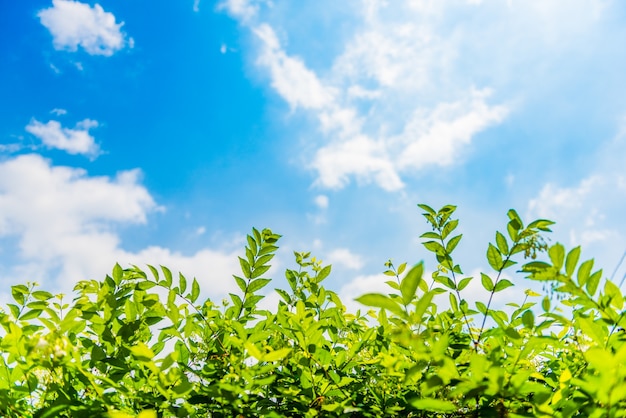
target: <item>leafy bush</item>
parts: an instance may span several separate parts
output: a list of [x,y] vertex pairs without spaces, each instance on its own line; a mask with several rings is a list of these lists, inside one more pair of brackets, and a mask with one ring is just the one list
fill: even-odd
[[[540,219],[525,225],[514,210],[509,211],[506,233],[496,232],[494,243],[488,244],[486,255],[492,270],[469,278],[451,257],[462,236],[453,234],[459,222],[452,217],[456,207],[447,205],[437,211],[419,204],[432,230],[423,234],[425,248],[434,254],[437,264],[431,278],[425,278],[422,262],[412,267],[386,262],[390,294],[365,294],[356,300],[373,309],[365,314],[348,312],[337,294],[321,285],[332,269],[307,253],[295,253],[295,267],[284,272],[290,289],[276,289],[281,299],[273,312],[259,309],[260,291],[271,282],[266,277],[280,236],[267,229],[249,234],[244,257],[239,258],[242,274],[233,278],[241,291],[220,305],[208,300],[199,302],[199,282],[173,275],[166,267],[148,269],[116,267],[103,281],[79,281],[72,302],[29,284],[12,286],[13,300],[0,315],[0,415],[7,417],[72,417],[297,416],[525,417],[620,417],[626,415],[626,359],[624,298],[619,288],[609,280],[601,282],[602,270],[594,271],[592,259],[579,264],[580,247],[567,252],[561,244],[548,246],[543,237],[553,222]],[[494,301],[500,291],[516,285],[504,271],[544,283],[544,297],[530,290],[517,292],[519,299],[506,301],[507,310],[496,309]],[[473,280],[479,280],[485,292],[482,300],[468,301],[464,296]],[[520,259],[528,262],[514,269]]]

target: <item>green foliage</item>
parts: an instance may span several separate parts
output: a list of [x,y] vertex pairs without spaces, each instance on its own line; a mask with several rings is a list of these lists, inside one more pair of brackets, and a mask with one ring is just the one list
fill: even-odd
[[[241,274],[233,277],[240,291],[221,304],[201,299],[199,282],[179,275],[176,279],[167,267],[125,268],[118,265],[102,281],[79,281],[71,300],[42,290],[32,283],[11,286],[12,301],[0,313],[0,415],[4,417],[181,417],[282,416],[375,417],[384,416],[439,417],[626,417],[626,349],[624,296],[618,287],[593,268],[593,260],[580,262],[580,247],[568,251],[560,244],[548,246],[544,238],[552,222],[541,219],[525,225],[515,210],[510,210],[505,232],[496,232],[494,242],[487,244],[485,265],[491,268],[475,277],[466,276],[452,255],[464,237],[456,232],[459,222],[452,218],[456,207],[448,205],[437,211],[426,205],[419,205],[431,230],[422,235],[424,248],[433,254],[437,264],[428,278],[423,263],[414,265],[385,263],[389,294],[369,293],[356,299],[372,310],[350,314],[336,293],[322,286],[332,269],[307,253],[295,252],[295,268],[284,271],[289,289],[275,289],[281,299],[273,311],[259,309],[260,293],[271,281],[266,277],[280,237],[269,230],[252,230],[240,262]],[[544,284],[545,296],[531,290],[514,291],[527,279]]]

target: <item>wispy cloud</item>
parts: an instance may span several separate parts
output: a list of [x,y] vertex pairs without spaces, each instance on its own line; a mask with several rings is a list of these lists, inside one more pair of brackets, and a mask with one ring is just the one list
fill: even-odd
[[67,128],[63,128],[59,122],[53,120],[43,123],[34,119],[26,126],[25,130],[38,138],[48,147],[62,150],[74,155],[78,154],[87,156],[93,159],[97,157],[100,153],[100,148],[95,142],[94,137],[89,134],[89,129],[98,127],[98,122],[90,119],[86,119],[78,123],[74,129]]
[[[287,103],[292,111],[304,111],[314,116],[323,139],[314,144],[314,156],[307,166],[316,173],[315,185],[324,188],[341,189],[355,179],[360,183],[373,183],[386,190],[393,191],[402,189],[405,184],[403,178],[429,165],[448,166],[459,160],[457,156],[482,131],[503,121],[511,110],[506,104],[489,105],[490,90],[484,87],[477,88],[472,84],[456,86],[439,100],[433,98],[431,84],[442,81],[433,75],[447,68],[454,55],[453,41],[438,35],[423,15],[425,5],[393,14],[384,2],[362,1],[363,12],[353,34],[348,37],[341,53],[334,58],[332,66],[316,70],[308,66],[304,58],[288,52],[273,26],[262,18],[263,3],[240,0],[222,2],[222,7],[249,29],[258,42],[255,60],[258,66],[266,71],[272,87]],[[433,6],[429,13],[438,13],[439,6]],[[283,39],[289,35],[281,31]],[[407,16],[418,18],[415,22]]]
[[132,46],[132,39],[126,39],[126,35],[121,31],[123,23],[116,23],[116,17],[111,13],[106,11],[97,3],[93,7],[88,4],[70,0],[53,0],[52,7],[39,11],[38,16],[41,22],[50,32],[53,37],[53,46],[58,50],[77,51],[79,46],[91,55],[97,55],[110,56],[128,45]]

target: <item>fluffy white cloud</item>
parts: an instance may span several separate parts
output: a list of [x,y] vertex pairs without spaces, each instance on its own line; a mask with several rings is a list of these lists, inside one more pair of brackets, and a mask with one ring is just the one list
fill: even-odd
[[93,177],[83,170],[69,167],[55,166],[38,155],[29,154],[0,162],[0,237],[13,239],[16,243],[16,257],[11,260],[12,267],[1,279],[6,282],[34,281],[67,293],[79,279],[102,279],[118,261],[123,266],[135,264],[141,267],[146,264],[165,265],[190,277],[197,277],[206,296],[221,297],[234,288],[230,275],[237,272],[238,264],[235,252],[204,248],[189,256],[157,245],[136,251],[130,251],[123,248],[117,228],[125,225],[146,223],[149,213],[160,210],[148,191],[140,183],[140,172],[136,170],[119,172],[115,177]]
[[81,154],[94,158],[98,156],[100,152],[100,148],[95,142],[94,137],[89,134],[89,129],[98,126],[98,122],[94,120],[86,119],[78,123],[74,129],[62,128],[61,124],[57,121],[52,120],[44,124],[34,119],[25,127],[26,131],[37,137],[48,147],[63,150],[71,154]]
[[52,7],[39,11],[38,16],[42,24],[49,30],[53,37],[53,46],[58,50],[76,51],[80,45],[88,54],[110,56],[117,51],[122,49],[128,44],[132,45],[132,40],[127,41],[125,35],[121,30],[123,23],[116,23],[116,17],[111,13],[106,11],[97,3],[93,7],[88,4],[70,0],[53,0]]
[[329,252],[325,258],[325,262],[329,264],[337,265],[345,267],[349,269],[358,270],[362,268],[364,263],[361,256],[352,252],[348,249],[344,248],[338,248]]

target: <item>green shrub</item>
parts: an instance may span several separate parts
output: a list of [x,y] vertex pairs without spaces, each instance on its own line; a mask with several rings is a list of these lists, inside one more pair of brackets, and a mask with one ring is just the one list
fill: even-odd
[[[543,237],[553,222],[539,219],[525,226],[515,210],[509,211],[506,233],[496,232],[494,243],[489,243],[486,254],[491,271],[467,278],[451,256],[462,236],[453,234],[459,221],[452,218],[455,206],[445,206],[438,211],[419,204],[432,230],[423,234],[425,248],[433,253],[437,262],[433,276],[426,279],[422,262],[412,267],[386,262],[390,294],[365,294],[356,300],[373,309],[365,314],[348,312],[337,294],[321,285],[332,269],[307,253],[295,253],[295,268],[284,272],[290,289],[276,289],[281,299],[274,311],[259,309],[260,291],[271,282],[266,276],[280,236],[267,229],[249,234],[244,257],[239,258],[242,274],[234,277],[240,291],[223,304],[199,300],[200,286],[181,275],[175,278],[167,268],[122,268],[118,264],[104,280],[78,282],[72,302],[29,284],[12,286],[13,301],[0,314],[0,414],[5,417],[148,417],[316,416],[377,417],[381,416],[442,417],[626,417],[626,361],[624,297],[618,287],[593,268],[593,260],[579,263],[580,247],[567,252],[561,244],[548,246]],[[497,294],[510,286],[519,286],[524,278],[545,283],[546,296],[528,290],[519,292],[519,300],[507,300],[508,311],[496,309]],[[468,301],[463,296],[472,280],[479,280],[485,292],[484,300]],[[503,276],[521,276],[517,284]]]

